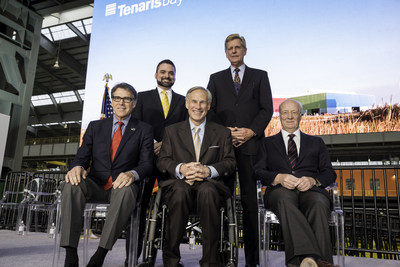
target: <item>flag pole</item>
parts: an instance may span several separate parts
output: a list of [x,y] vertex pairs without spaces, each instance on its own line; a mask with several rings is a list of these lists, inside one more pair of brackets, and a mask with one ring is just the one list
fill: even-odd
[[112,116],[113,112],[110,98],[109,93],[108,81],[112,80],[112,75],[108,73],[106,73],[103,77],[103,81],[105,81],[105,87],[103,97],[101,113],[100,119],[103,119]]

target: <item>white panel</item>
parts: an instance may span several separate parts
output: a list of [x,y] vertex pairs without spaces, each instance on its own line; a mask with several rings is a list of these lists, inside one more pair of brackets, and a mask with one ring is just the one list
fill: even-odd
[[10,117],[10,116],[3,114],[0,113],[0,126],[1,124],[0,131],[0,176],[1,174],[3,164],[5,149],[7,140]]

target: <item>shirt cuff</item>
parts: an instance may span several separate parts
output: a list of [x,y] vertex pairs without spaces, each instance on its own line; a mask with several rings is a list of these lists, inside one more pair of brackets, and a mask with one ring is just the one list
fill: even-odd
[[211,171],[211,176],[207,178],[212,179],[213,179],[219,176],[219,174],[217,170],[212,166],[210,165],[206,165]]
[[139,181],[140,179],[139,175],[138,174],[135,170],[131,170],[131,172],[134,176],[134,181]]
[[185,177],[179,172],[180,168],[183,163],[180,163],[180,165],[179,163],[175,169],[175,177],[179,179],[184,179]]

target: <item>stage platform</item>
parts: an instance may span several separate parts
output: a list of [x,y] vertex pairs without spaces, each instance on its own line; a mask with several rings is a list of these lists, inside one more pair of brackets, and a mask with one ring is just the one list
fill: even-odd
[[[18,236],[15,231],[4,230],[0,230],[0,267],[7,267],[11,266],[22,267],[52,267],[53,248],[54,240],[49,238],[43,233],[30,233],[25,236]],[[371,266],[388,267],[396,267],[400,266],[400,261],[383,260],[367,258],[346,257],[346,267],[367,267]],[[122,267],[125,259],[125,240],[118,240],[113,249],[107,256],[103,267]],[[182,244],[181,249],[182,261],[185,267],[191,267],[198,266],[202,251],[201,246],[196,246],[195,250],[189,250],[188,244]],[[270,266],[275,267],[284,267],[284,256],[283,252],[271,252],[272,258]],[[98,239],[90,239],[90,250],[89,255],[93,254],[97,247]],[[239,267],[244,266],[244,252],[242,248],[239,251]],[[159,250],[156,266],[162,267],[161,253]],[[60,262],[59,266],[63,266],[64,252],[62,248],[60,258]],[[82,248],[79,247],[80,258],[82,258]]]

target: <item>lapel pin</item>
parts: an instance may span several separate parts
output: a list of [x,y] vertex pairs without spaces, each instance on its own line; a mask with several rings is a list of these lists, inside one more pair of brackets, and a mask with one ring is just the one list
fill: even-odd
[[136,131],[136,128],[131,128],[131,131]]

